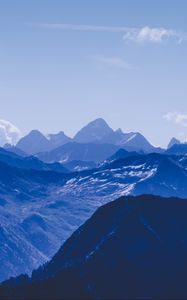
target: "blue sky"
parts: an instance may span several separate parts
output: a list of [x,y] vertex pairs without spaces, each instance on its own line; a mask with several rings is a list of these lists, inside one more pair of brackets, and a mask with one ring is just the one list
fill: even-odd
[[120,127],[125,131],[139,131],[143,134],[155,145],[165,146],[171,137],[175,136],[183,140],[187,138],[187,61],[186,57],[187,45],[187,0],[173,1],[168,0],[154,1],[96,0],[92,1],[84,0],[50,0],[31,1],[11,0],[0,0],[0,89],[1,119],[10,121],[21,130],[22,134],[26,134],[29,130],[37,128],[44,133],[55,132],[63,130],[71,136],[81,127],[90,121],[98,117],[102,117],[115,129]]

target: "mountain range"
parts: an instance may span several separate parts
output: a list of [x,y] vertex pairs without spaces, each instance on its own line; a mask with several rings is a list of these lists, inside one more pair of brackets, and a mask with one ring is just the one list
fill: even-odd
[[[50,134],[46,136],[37,130],[33,130],[25,136],[21,138],[13,149],[15,152],[15,148],[20,150],[29,155],[34,155],[41,152],[49,152],[58,148],[59,148],[68,143],[89,144],[106,144],[118,146],[120,148],[124,148],[129,151],[142,151],[146,153],[151,152],[159,152],[163,149],[153,147],[144,136],[137,132],[124,133],[121,129],[114,131],[102,118],[98,118],[82,128],[73,138],[68,137],[62,131],[57,134]],[[8,149],[11,150],[10,144]],[[5,147],[7,148],[7,144]]]
[[187,202],[176,198],[164,198],[149,195],[135,197],[124,197],[100,207],[87,222],[74,232],[58,251],[51,261],[34,271],[31,278],[25,275],[5,282],[0,286],[0,299],[6,299],[121,299],[186,299],[187,295],[186,279],[187,269],[186,257],[187,247],[186,229],[187,225]]
[[0,160],[10,166],[25,169],[31,169],[40,170],[53,171],[65,173],[69,172],[69,170],[67,169],[61,164],[57,162],[55,162],[51,164],[45,163],[34,156],[28,156],[24,157],[17,154],[11,151],[6,150],[2,148],[0,148]]
[[[50,134],[46,136],[37,130],[33,130],[28,134],[20,139],[15,146],[7,145],[4,146],[5,149],[23,157],[33,155],[46,163],[51,163],[58,162],[66,164],[74,161],[95,164],[99,163],[111,156],[115,154],[117,150],[123,149],[129,152],[148,153],[161,153],[179,155],[183,155],[187,153],[187,144],[181,142],[175,138],[170,139],[167,150],[152,146],[147,139],[138,132],[125,133],[120,129],[114,131],[102,118],[98,118],[82,128],[73,138],[69,137],[62,131],[57,134]],[[80,165],[75,165],[72,170],[81,170]],[[89,165],[85,167],[90,168]]]
[[0,275],[0,282],[12,276],[17,276],[25,273],[31,275],[32,271],[51,259],[66,239],[94,213],[97,208],[122,196],[157,195],[164,197],[179,197],[183,199],[187,199],[187,144],[180,142],[173,138],[166,150],[154,147],[139,133],[124,133],[120,130],[115,131],[109,127],[103,119],[97,119],[86,126],[77,133],[73,139],[69,138],[62,132],[56,134],[45,136],[37,130],[33,130],[30,134],[22,138],[15,146],[7,145],[0,149],[0,214],[1,218],[0,233],[0,254],[1,258]]
[[125,150],[118,150],[115,155],[111,156],[97,166],[93,165],[89,168],[82,163],[83,170],[75,172],[74,167],[77,164],[81,165],[81,162],[75,162],[73,169],[73,173],[62,165],[44,163],[38,159],[31,157],[19,157],[14,153],[9,152],[3,149],[4,153],[0,157],[0,210],[1,220],[0,243],[0,253],[1,257],[0,278],[1,281],[7,279],[11,276],[16,276],[22,273],[31,274],[32,270],[50,259],[62,244],[79,226],[85,222],[98,207],[123,195],[131,195],[152,194],[167,197],[174,196],[183,198],[187,198],[187,159],[186,155],[180,156],[154,153],[150,154],[141,154],[134,152],[130,153]]

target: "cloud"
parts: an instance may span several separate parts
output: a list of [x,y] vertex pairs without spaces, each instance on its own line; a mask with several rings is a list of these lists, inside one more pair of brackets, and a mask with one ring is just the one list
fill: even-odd
[[163,41],[164,39],[175,38],[179,39],[181,40],[183,36],[180,34],[172,30],[163,28],[151,28],[147,26],[137,30],[131,31],[126,33],[123,38],[126,40],[127,39],[136,42],[148,42],[159,43]]
[[77,31],[101,32],[122,33],[123,35],[123,39],[125,40],[129,40],[135,42],[141,43],[142,42],[146,42],[159,43],[166,39],[173,39],[177,41],[177,43],[181,43],[182,41],[187,39],[187,34],[183,32],[176,31],[171,29],[152,27],[154,28],[147,26],[138,28],[134,27],[130,27],[108,26],[84,25],[71,24],[59,23],[38,23],[40,24],[35,24],[33,25],[37,26],[50,29],[70,30]]
[[104,65],[108,67],[118,68],[121,69],[134,70],[135,68],[127,62],[124,60],[118,57],[113,57],[97,56],[92,56],[91,58],[95,60],[98,63],[102,65]]
[[19,129],[11,123],[8,121],[0,119],[0,146],[2,146],[7,143],[14,145],[19,139],[21,135],[21,133]]
[[73,24],[55,23],[41,23],[39,24],[35,24],[35,25],[46,28],[53,29],[69,30],[80,31],[86,31],[105,32],[119,32],[123,33],[128,31],[131,29],[126,27],[109,26],[105,26],[87,25],[79,25]]
[[184,127],[187,127],[187,114],[183,114],[177,113],[169,112],[162,117],[167,121],[171,122],[175,124],[180,125]]

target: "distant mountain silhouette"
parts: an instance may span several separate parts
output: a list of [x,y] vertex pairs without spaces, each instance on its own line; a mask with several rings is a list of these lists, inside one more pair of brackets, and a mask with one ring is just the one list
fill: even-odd
[[101,119],[103,118],[99,118],[91,122],[80,130],[75,136],[74,139],[75,142],[82,143],[95,143],[101,141],[102,141],[103,138],[113,132],[113,131],[108,125],[105,120]]
[[121,129],[116,130],[118,131],[114,131],[107,136],[101,141],[121,146],[122,147],[129,151],[142,151],[147,153],[150,152],[160,152],[160,149],[158,149],[152,146],[147,140],[144,136],[137,132],[125,133],[122,132]]
[[89,143],[85,144],[81,143],[71,142],[64,145],[49,152],[42,152],[37,154],[37,157],[42,160],[46,162],[54,162],[56,161],[64,163],[76,160],[83,161],[91,161],[96,162],[96,163],[104,160],[108,157],[115,153],[119,148],[119,146],[107,144],[97,144]]
[[76,142],[83,143],[96,143],[96,142],[104,144],[109,143],[107,144],[112,144],[117,145],[123,147],[127,150],[132,151],[157,152],[160,152],[161,149],[153,147],[147,140],[144,136],[137,132],[125,133],[120,129],[119,129],[115,131],[109,127],[105,120],[104,120],[100,118],[95,120],[91,122],[80,130],[75,136],[74,139]]
[[167,149],[170,149],[173,145],[177,144],[180,144],[181,143],[178,139],[177,140],[174,136],[170,141],[167,147]]
[[125,139],[124,135],[125,137],[125,135],[121,129],[120,128],[115,131],[112,130],[111,132],[104,137],[103,137],[102,141],[103,143],[116,144],[121,144],[119,143]]
[[154,153],[155,148],[151,145],[143,135],[137,132],[135,133],[131,133],[129,134],[130,136],[119,144],[123,145],[126,149],[139,150],[139,151],[141,150],[145,152],[149,152],[153,151]]
[[17,144],[16,147],[27,153],[31,155],[35,154],[39,152],[45,151],[49,151],[51,148],[50,142],[40,131],[36,130],[32,130],[29,134],[20,139]]
[[[71,142],[76,143],[73,145],[82,144],[102,144],[104,149],[106,148],[106,144],[118,146],[119,148],[123,148],[129,151],[134,151],[148,153],[153,152],[157,152],[159,153],[163,151],[161,148],[157,148],[151,145],[147,139],[143,135],[138,132],[125,133],[120,129],[115,131],[109,127],[105,120],[98,118],[85,126],[75,135],[73,139],[69,137],[62,131],[56,134],[49,134],[46,138],[41,132],[37,130],[33,130],[28,134],[19,140],[16,147],[9,147],[11,151],[17,152],[18,154],[19,149],[28,155],[35,155],[42,152],[48,152],[57,149],[62,146]],[[73,159],[75,160],[82,160],[81,156]],[[5,148],[7,148],[8,146],[6,144]]]
[[58,172],[65,173],[69,172],[63,165],[59,163],[55,163],[49,164],[39,160],[37,157],[32,156],[28,156],[26,157],[20,156],[14,152],[6,150],[5,149],[0,147],[0,161],[3,162],[12,167],[16,167],[22,169],[30,169],[37,170],[54,171]]
[[59,147],[71,141],[72,139],[66,135],[65,134],[63,131],[58,132],[60,133],[54,134],[50,134],[49,133],[48,138],[51,144],[51,149],[54,149]]
[[50,262],[33,272],[32,278],[22,276],[5,282],[0,288],[0,295],[1,299],[93,299],[187,299],[187,293],[186,279],[187,271],[186,253],[187,249],[186,231],[187,225],[187,202],[176,198],[164,198],[149,195],[135,197],[124,197],[105,205],[98,209],[94,215],[67,240]]
[[33,155],[37,153],[42,152],[49,151],[65,144],[71,141],[71,140],[72,139],[65,135],[62,131],[56,134],[49,134],[46,138],[40,131],[36,130],[32,130],[30,133],[19,140],[16,146],[17,151],[21,150],[28,154]]

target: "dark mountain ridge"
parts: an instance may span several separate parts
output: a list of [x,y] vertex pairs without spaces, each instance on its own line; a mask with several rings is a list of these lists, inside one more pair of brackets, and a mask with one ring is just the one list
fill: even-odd
[[98,209],[86,223],[77,230],[73,234],[64,244],[51,261],[32,273],[32,278],[22,276],[3,283],[0,289],[0,299],[100,299],[186,299],[187,295],[186,279],[187,269],[186,257],[187,247],[186,229],[187,225],[187,201],[176,198],[165,198],[149,195],[143,195],[136,197],[123,197],[107,204]]
[[17,154],[11,151],[6,150],[2,148],[0,148],[0,161],[5,163],[10,166],[19,168],[24,169],[42,170],[51,171],[49,170],[53,171],[65,173],[69,172],[63,165],[57,162],[49,164],[47,163],[45,163],[34,156],[28,156],[26,157],[20,156]]

